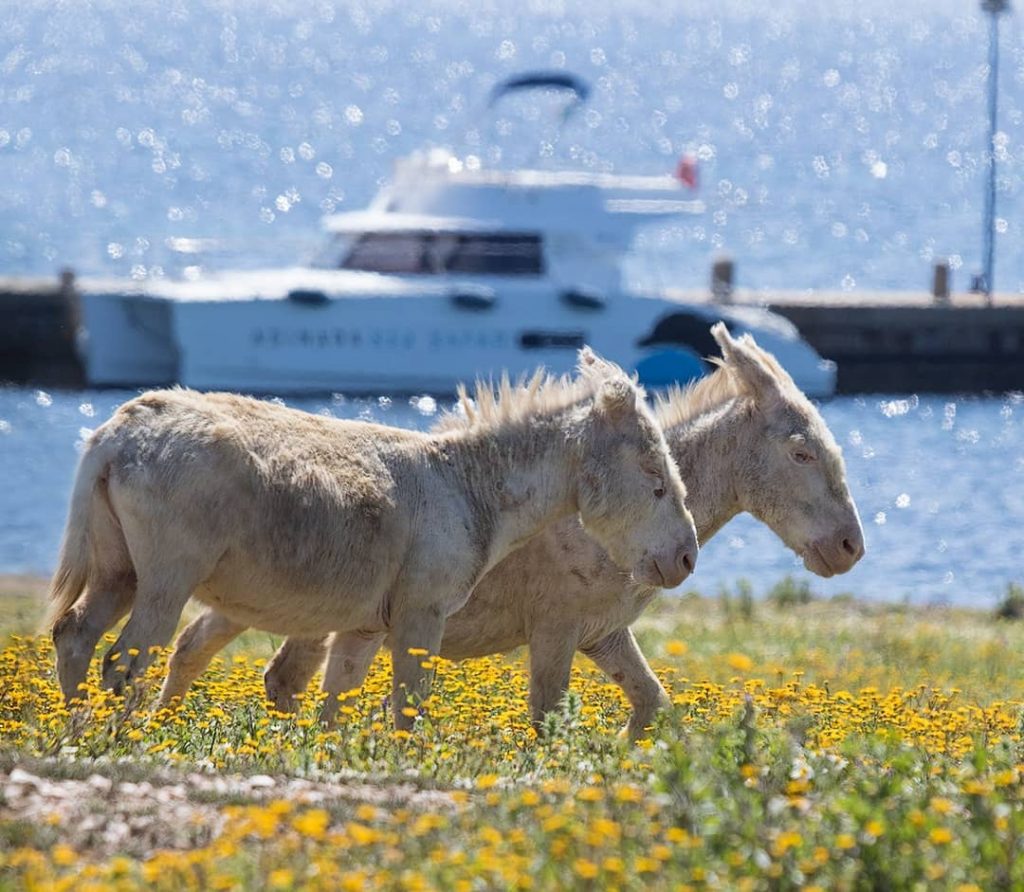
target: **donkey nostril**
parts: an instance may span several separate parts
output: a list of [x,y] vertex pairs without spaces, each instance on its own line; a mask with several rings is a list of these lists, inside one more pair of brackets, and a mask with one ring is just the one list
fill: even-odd
[[682,565],[688,573],[692,573],[694,569],[694,560],[689,552],[684,552],[681,559]]
[[858,550],[855,544],[848,538],[844,538],[841,543],[844,551],[851,556],[856,555]]

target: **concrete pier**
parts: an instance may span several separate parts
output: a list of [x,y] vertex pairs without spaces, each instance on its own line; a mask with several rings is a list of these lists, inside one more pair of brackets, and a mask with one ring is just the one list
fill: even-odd
[[820,354],[838,363],[837,390],[842,393],[889,392],[974,393],[1024,390],[1024,307],[996,306],[989,308],[941,306],[871,305],[838,307],[821,304],[781,304],[772,307],[791,320]]
[[0,383],[31,385],[46,387],[78,388],[84,385],[83,369],[75,348],[75,335],[77,327],[77,305],[73,274],[66,272],[55,279],[31,278],[0,278]]
[[[790,319],[821,355],[838,364],[838,392],[845,394],[880,392],[962,393],[1024,391],[1024,295],[996,295],[990,308],[979,295],[943,293],[938,299],[928,292],[879,292],[759,291],[731,288],[731,269],[728,303],[767,306]],[[73,276],[67,272],[58,279],[0,279],[0,383],[73,388],[84,386],[83,370],[75,349],[77,303]],[[675,292],[671,295],[688,301],[713,302],[711,289]]]
[[[934,295],[927,292],[861,291],[848,292],[756,290],[737,289],[731,295],[729,304],[765,306],[792,321],[806,340],[823,356],[838,363],[837,393],[848,394],[879,392],[972,393],[1024,391],[1024,295],[995,295],[991,306],[986,306],[984,296],[962,293]],[[699,291],[676,291],[673,296],[690,301],[709,301],[709,294]]]

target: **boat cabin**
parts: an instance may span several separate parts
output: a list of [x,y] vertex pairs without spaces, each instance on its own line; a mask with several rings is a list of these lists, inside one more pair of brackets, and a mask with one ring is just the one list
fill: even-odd
[[331,215],[323,221],[331,239],[316,264],[320,267],[398,275],[426,276],[547,278],[558,284],[606,289],[620,286],[621,261],[639,225],[682,213],[700,213],[702,204],[678,199],[678,183],[667,177],[632,177],[545,171],[485,171],[442,152],[405,158],[397,164],[392,182],[382,190],[367,210]]

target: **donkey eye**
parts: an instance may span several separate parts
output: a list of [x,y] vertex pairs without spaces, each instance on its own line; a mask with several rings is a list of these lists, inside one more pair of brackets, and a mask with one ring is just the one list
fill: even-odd
[[800,449],[791,451],[791,455],[794,461],[799,464],[808,464],[816,460],[816,458],[811,452],[804,450],[798,450]]
[[655,498],[660,499],[664,497],[665,493],[665,488],[659,485],[654,491]]

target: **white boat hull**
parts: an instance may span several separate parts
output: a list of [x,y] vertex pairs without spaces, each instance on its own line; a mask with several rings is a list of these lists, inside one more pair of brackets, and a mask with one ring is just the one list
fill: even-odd
[[714,351],[698,338],[650,341],[666,318],[683,319],[687,330],[706,332],[715,321],[723,318],[735,333],[751,332],[762,346],[774,353],[804,391],[813,396],[832,395],[836,370],[810,349],[787,321],[761,310],[738,310],[622,294],[610,295],[603,308],[573,306],[548,287],[519,285],[503,289],[471,285],[387,296],[380,294],[332,296],[322,290],[323,301],[303,302],[286,297],[220,300],[132,294],[83,294],[82,306],[87,331],[82,350],[89,382],[97,386],[157,386],[178,383],[198,389],[290,394],[324,392],[408,393],[452,393],[459,383],[508,373],[525,374],[542,365],[556,374],[573,370],[579,345],[587,344],[629,370],[645,369],[645,361],[654,356],[669,363],[667,380],[686,382],[702,371],[696,359]]
[[83,329],[79,332],[78,345],[90,384],[102,387],[131,387],[164,385],[176,381],[178,373],[178,351],[172,328],[173,305],[169,301],[135,293],[106,291],[83,294],[82,299]]

